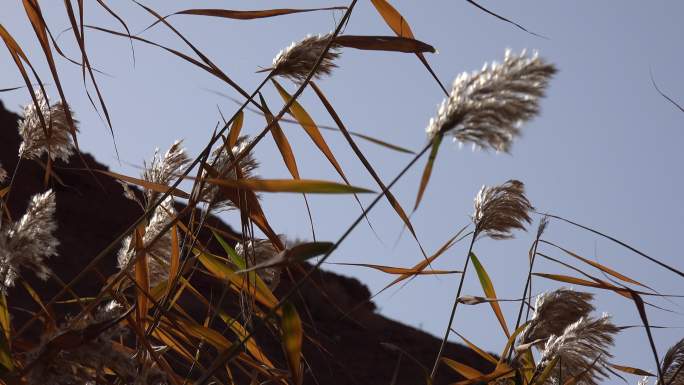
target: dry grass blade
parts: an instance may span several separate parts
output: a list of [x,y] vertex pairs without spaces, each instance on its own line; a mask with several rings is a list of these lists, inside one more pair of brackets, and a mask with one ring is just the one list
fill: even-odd
[[456,274],[463,272],[456,270],[433,270],[425,271],[423,267],[423,269],[414,267],[415,268],[405,268],[388,266],[371,264],[357,263],[332,263],[336,265],[351,266],[365,267],[370,268],[381,271],[388,274],[397,275],[433,275]]
[[496,364],[498,363],[498,360],[488,353],[467,339],[462,335],[456,331],[452,330],[452,332],[453,332],[459,336],[466,344],[470,349],[474,351],[483,358],[491,363]]
[[[397,36],[401,37],[414,39],[415,38],[411,29],[408,23],[400,13],[386,0],[371,0],[374,6],[386,23],[393,31]],[[439,79],[431,67],[422,53],[418,52],[416,54],[419,59],[438,84],[444,93],[448,95],[448,92],[446,88]]]
[[334,38],[334,43],[344,47],[366,50],[391,51],[409,53],[421,53],[426,52],[435,53],[436,51],[434,47],[428,44],[411,38],[388,36],[366,36],[345,35]]
[[190,199],[190,194],[187,193],[175,187],[173,187],[163,184],[151,182],[143,179],[136,178],[113,172],[104,170],[93,170],[95,171],[109,176],[127,183],[135,184],[144,188],[147,190],[155,191],[155,192],[163,194],[168,193],[173,196],[186,199]]
[[294,384],[301,385],[303,381],[303,372],[301,362],[301,353],[303,337],[303,330],[301,321],[294,306],[287,302],[282,308],[281,328],[283,336],[283,343]]
[[629,290],[643,324],[649,341],[650,347],[654,357],[659,379],[665,379],[664,375],[663,370],[660,365],[657,351],[649,323],[647,313],[644,306],[644,302],[640,295],[636,292],[632,290]]
[[[309,83],[337,125],[352,149],[367,170],[371,175],[382,190],[387,190],[385,186],[381,179],[361,150],[356,144],[339,116],[321,90],[315,82]],[[405,212],[401,205],[391,192],[387,191],[386,196],[388,201],[394,209],[397,214],[402,220],[413,236],[425,258],[428,258],[417,236],[408,216]]]
[[684,272],[683,272],[656,259],[619,240],[611,236],[605,234],[599,231],[564,218],[559,216],[550,214],[545,214],[549,217],[557,219],[573,225],[603,237],[612,241],[628,249],[652,262],[657,264],[662,267],[680,276],[680,277],[684,277]]
[[206,182],[224,187],[254,191],[281,193],[284,192],[294,193],[339,194],[373,193],[373,191],[363,188],[332,182],[319,180],[297,179],[287,180],[289,179],[244,179],[236,180],[207,178]]
[[244,120],[244,111],[240,110],[233,123],[229,132],[228,139],[228,147],[231,148],[235,147],[237,144],[243,124]]
[[432,140],[431,151],[422,174],[420,183],[416,199],[413,210],[415,212],[418,208],[422,199],[430,179],[438,151],[440,146],[443,139],[443,135],[436,135]]
[[655,375],[645,370],[633,367],[614,364],[610,363],[612,364],[608,364],[611,368],[627,373],[635,375],[643,376],[647,376],[654,377]]
[[[37,0],[23,0],[24,9],[37,37],[46,59],[51,73],[62,102],[62,106],[65,110],[65,115],[77,152],[79,148],[76,134],[76,127],[71,115],[68,111],[69,105],[62,87],[48,38],[48,28],[43,18],[41,10]],[[50,136],[48,126],[48,137]]]
[[[351,136],[357,137],[377,145],[399,152],[409,154],[415,154],[415,152],[409,149],[360,133],[355,131],[347,130]],[[240,101],[222,92],[207,89],[207,91],[231,100],[238,105],[242,104]],[[326,130],[340,132],[339,128],[326,125],[318,125],[319,128]],[[300,124],[296,120],[283,117],[280,121],[283,122],[293,124]],[[252,108],[246,107],[247,110],[260,115],[264,115],[263,111]],[[315,86],[315,83],[311,82],[310,85]]]
[[[81,63],[83,78],[84,88],[91,103],[95,108],[95,105],[86,84],[86,71],[87,71],[92,84],[96,92],[99,103],[106,120],[116,150],[116,143],[110,115],[96,79],[87,54],[85,46],[85,39],[83,25],[83,7],[82,0],[79,1],[80,21],[80,29],[76,19],[75,14],[70,0],[64,2],[74,36],[80,48],[82,58]],[[59,88],[59,79],[55,80]],[[63,98],[63,102],[66,107],[66,102]],[[107,9],[106,5],[103,6]]]
[[300,124],[307,134],[318,148],[325,156],[345,182],[349,183],[343,171],[312,118],[296,100],[292,100],[292,96],[274,79],[271,79],[285,103],[291,102],[290,112]]
[[479,378],[483,376],[483,373],[469,366],[454,360],[442,356],[442,361],[448,366],[455,371],[467,379]]
[[624,282],[630,283],[653,291],[657,293],[654,289],[637,281],[622,274],[616,271],[597,262],[590,260],[579,255],[573,252],[559,246],[555,244],[544,240],[538,241],[555,247],[561,250],[567,254],[575,258],[600,270],[605,273],[610,275]]
[[244,20],[264,18],[293,14],[319,11],[334,10],[346,10],[347,8],[343,6],[333,6],[333,7],[298,9],[290,9],[286,8],[261,10],[239,10],[217,9],[189,9],[176,12],[171,15],[195,15]]
[[294,154],[288,140],[278,122],[274,122],[273,116],[268,108],[265,100],[261,94],[259,94],[260,100],[264,110],[264,115],[268,124],[271,125],[270,132],[281,154],[283,160],[290,173],[294,179],[300,179],[300,177],[296,161]]
[[[474,253],[471,252],[470,256],[486,297],[490,299],[496,299],[497,297],[493,284],[488,274]],[[510,334],[502,311],[497,300],[487,302],[489,302],[506,336],[510,338]]]

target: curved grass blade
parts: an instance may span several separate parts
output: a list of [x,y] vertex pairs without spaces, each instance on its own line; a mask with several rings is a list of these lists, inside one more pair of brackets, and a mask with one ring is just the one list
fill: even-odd
[[[415,152],[409,149],[363,134],[354,131],[348,130],[349,134],[352,136],[358,137],[365,140],[383,147],[396,151],[408,154],[415,154]],[[242,104],[239,100],[221,92],[209,89],[204,90],[229,99],[238,105]],[[318,124],[318,128],[326,130],[340,132],[340,129],[330,126]],[[283,117],[279,121],[293,124],[300,124],[296,120]],[[249,107],[245,107],[247,110],[263,116],[263,112],[254,108]]]
[[413,210],[415,212],[419,206],[430,179],[432,172],[435,160],[440,146],[444,136],[440,134],[434,138],[429,156],[422,175],[420,184],[415,203]]
[[[470,256],[486,297],[490,299],[496,299],[497,297],[493,284],[488,274],[474,253],[472,251]],[[494,300],[495,301],[488,301],[494,312],[506,336],[511,337],[503,314],[499,305],[498,301]]]
[[611,236],[610,236],[588,227],[556,215],[548,214],[543,214],[549,217],[557,219],[573,225],[603,237],[612,241],[630,250],[652,262],[657,264],[662,267],[680,276],[680,277],[684,277],[684,272],[681,271],[658,260],[617,239]]
[[459,374],[467,379],[471,379],[481,377],[483,376],[483,373],[469,366],[451,359],[442,356],[441,360],[449,367],[455,371]]
[[465,0],[469,3],[488,14],[513,25],[522,30],[530,34],[541,38],[548,39],[548,38],[542,35],[530,31],[521,25],[511,20],[493,12],[472,0]]
[[180,198],[189,199],[191,195],[177,188],[172,188],[166,185],[150,182],[145,180],[124,175],[109,171],[95,169],[97,170],[92,170],[97,172],[125,182],[134,184],[156,192],[163,193],[169,192],[171,196],[172,195]]
[[[397,36],[408,38],[415,39],[414,35],[409,25],[402,15],[386,0],[371,0],[374,6],[389,27],[394,31]],[[447,90],[435,73],[422,53],[416,53],[418,58],[438,84],[446,96],[449,94]]]
[[315,82],[311,82],[310,85],[328,111],[356,155],[381,189],[386,192],[386,198],[397,214],[402,220],[411,233],[419,247],[423,255],[427,260],[427,256],[417,236],[408,216],[405,212],[401,205],[391,192],[388,190],[383,182],[363,153],[351,137],[341,119],[321,90]]
[[567,254],[588,264],[620,280],[655,291],[655,290],[612,269],[596,262],[580,256],[577,254],[553,243],[544,240],[540,240],[541,244],[542,243],[548,244],[557,248],[563,251]]
[[366,267],[371,268],[388,274],[397,275],[434,275],[455,274],[462,273],[462,271],[454,270],[433,270],[425,271],[424,269],[410,268],[405,268],[388,266],[371,264],[357,263],[332,263],[330,264],[339,265],[349,266]]
[[209,178],[204,181],[221,186],[239,189],[246,189],[252,191],[279,193],[303,193],[326,194],[345,194],[368,193],[373,193],[373,191],[363,188],[328,181],[304,179],[244,179],[238,180]]
[[471,342],[462,335],[454,330],[452,328],[452,332],[453,332],[459,336],[466,344],[470,349],[474,351],[483,358],[488,361],[494,364],[498,364],[498,360],[488,353]]
[[655,375],[645,370],[633,367],[620,365],[609,363],[608,366],[619,371],[635,375],[642,376],[646,376],[655,377]]
[[301,385],[303,382],[303,372],[301,362],[301,353],[303,337],[303,330],[301,320],[294,306],[289,302],[282,305],[282,311],[281,326],[284,349],[286,353],[289,367],[295,385]]
[[237,115],[231,126],[228,137],[228,147],[232,149],[235,146],[240,135],[244,120],[244,113],[241,109]]
[[334,42],[341,46],[363,50],[390,51],[394,52],[415,53],[421,53],[426,52],[435,53],[436,51],[434,47],[426,43],[412,38],[388,36],[370,36],[348,35],[343,35],[335,38]]

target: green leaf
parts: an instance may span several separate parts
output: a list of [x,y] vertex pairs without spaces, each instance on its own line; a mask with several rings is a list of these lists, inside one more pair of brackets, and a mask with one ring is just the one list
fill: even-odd
[[[494,287],[486,271],[474,253],[471,252],[470,256],[485,294],[487,298],[496,299],[497,297]],[[489,301],[490,304],[503,330],[507,337],[511,337],[510,336],[505,319],[498,302],[496,301]]]

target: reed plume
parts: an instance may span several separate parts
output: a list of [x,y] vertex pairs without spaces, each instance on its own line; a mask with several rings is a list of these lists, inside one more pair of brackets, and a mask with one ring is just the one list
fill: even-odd
[[[225,179],[236,180],[240,178],[249,179],[255,178],[257,169],[259,164],[251,151],[245,154],[242,153],[248,148],[251,139],[247,136],[240,136],[229,154],[226,146],[220,146],[214,151],[210,162],[213,166],[214,170],[218,175],[216,177],[220,179]],[[203,201],[210,202],[211,209],[235,209],[236,207],[234,203],[222,195],[220,187],[214,184],[204,186],[202,194]],[[241,157],[236,167],[234,161],[237,157]],[[203,172],[203,177],[212,177],[205,172]]]
[[535,309],[533,316],[521,337],[521,343],[530,343],[539,340],[545,340],[554,335],[561,335],[568,326],[583,317],[587,316],[594,310],[594,306],[590,302],[593,298],[593,294],[589,293],[576,291],[566,288],[562,288],[553,291],[541,294],[536,298]]
[[490,148],[497,151],[509,152],[513,139],[520,135],[520,124],[533,118],[539,111],[539,100],[543,96],[551,78],[556,72],[556,68],[539,57],[536,53],[530,56],[523,50],[518,56],[507,49],[503,63],[485,64],[481,71],[469,74],[464,72],[455,79],[449,96],[440,105],[437,116],[431,119],[426,130],[431,140],[434,136],[450,133],[459,143],[469,143],[485,149]]
[[[142,176],[143,179],[150,182],[163,185],[169,185],[173,178],[181,173],[183,169],[190,161],[185,150],[182,146],[183,140],[176,140],[163,156],[161,157],[157,148],[149,165],[145,164]],[[156,198],[159,194],[152,190],[147,189],[145,193],[148,204]]]
[[[29,103],[23,107],[22,118],[19,124],[19,133],[23,140],[19,149],[19,156],[28,159],[38,159],[45,153],[49,153],[51,160],[61,159],[66,162],[74,151],[71,128],[66,114],[73,114],[71,110],[60,102],[50,106],[48,97],[39,91],[35,94],[39,105]],[[42,113],[46,127],[42,125],[40,117]],[[78,122],[74,120],[74,125]],[[47,128],[47,137],[45,128]]]
[[[332,36],[331,34],[326,34],[322,35],[309,35],[299,42],[294,42],[289,46],[278,53],[273,61],[272,70],[275,75],[286,77],[298,82],[304,81],[308,75],[313,69],[318,59],[321,55]],[[323,75],[329,75],[336,66],[334,62],[340,55],[339,46],[333,42],[329,50],[324,54],[323,59],[316,71],[313,77],[318,79]]]
[[6,292],[9,287],[13,286],[22,269],[31,269],[41,280],[47,280],[51,272],[45,262],[46,258],[57,255],[57,248],[59,242],[54,235],[57,225],[54,218],[55,210],[55,195],[51,189],[43,193],[35,195],[31,198],[26,212],[19,221],[0,229],[0,290]]
[[7,173],[5,169],[3,168],[1,162],[0,164],[0,183],[3,183],[7,177]]
[[[237,254],[249,261],[249,266],[254,266],[273,259],[279,252],[268,239],[256,239],[254,240],[249,240],[246,242],[240,242],[236,245],[235,250]],[[279,283],[282,270],[280,267],[276,266],[262,268],[257,270],[258,275],[271,290],[275,290]]]
[[[153,244],[152,242],[175,217],[177,213],[173,204],[173,199],[170,195],[161,204],[156,207],[145,228],[142,243],[148,255],[148,265],[150,285],[155,286],[168,278],[169,261],[172,247],[172,239],[170,231],[165,232]],[[172,179],[181,173],[184,167],[189,163],[189,159],[182,145],[182,140],[176,140],[163,156],[159,155],[159,150],[155,148],[155,152],[149,164],[146,163],[142,176],[145,181],[168,186]],[[123,240],[117,257],[117,261],[120,269],[125,268],[131,259],[135,257],[136,251],[133,247],[133,239],[130,235]],[[150,189],[145,189],[146,204],[139,203],[145,207],[149,207],[161,193]],[[124,196],[137,202],[137,198],[132,190],[127,185],[123,184],[124,190]]]
[[[146,227],[142,242],[148,256],[148,268],[150,285],[153,287],[162,282],[168,279],[171,252],[172,248],[172,239],[170,231],[165,232],[162,236],[153,243],[151,243],[176,216],[176,212],[173,206],[173,198],[167,197],[155,210]],[[117,261],[120,269],[126,268],[130,260],[136,256],[136,251],[133,246],[132,236],[127,236],[123,241],[117,257]]]
[[657,382],[657,385],[663,385],[667,384],[672,385],[684,385],[684,339],[682,339],[671,347],[665,355],[662,361],[661,367],[662,369],[663,380]]
[[538,367],[542,369],[549,365],[554,358],[560,358],[553,369],[549,381],[554,384],[563,384],[571,378],[575,378],[577,384],[588,385],[596,385],[600,379],[607,378],[607,369],[608,361],[612,356],[608,350],[613,344],[615,335],[620,329],[610,322],[610,317],[604,314],[601,318],[582,317],[565,328],[561,335],[551,335],[545,344]]
[[472,219],[476,227],[476,234],[485,234],[494,239],[506,239],[512,237],[511,231],[515,229],[525,230],[524,223],[530,223],[531,219],[529,213],[533,208],[524,194],[524,184],[516,180],[510,180],[501,185],[493,187],[483,186],[475,198],[474,211]]

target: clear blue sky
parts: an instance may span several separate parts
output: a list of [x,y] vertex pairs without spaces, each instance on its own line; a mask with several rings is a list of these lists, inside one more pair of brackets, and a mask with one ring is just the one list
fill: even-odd
[[[505,49],[536,49],[561,69],[542,104],[542,115],[526,126],[511,155],[477,152],[447,142],[442,148],[424,202],[412,221],[428,253],[435,250],[469,220],[473,198],[482,184],[497,184],[514,177],[526,182],[529,199],[541,211],[550,211],[611,234],[663,261],[683,270],[680,241],[684,220],[681,144],[684,140],[684,114],[658,95],[650,81],[649,68],[663,91],[684,102],[684,78],[681,74],[684,3],[676,1],[481,1],[485,5],[549,39],[532,36],[490,16],[463,1],[435,2],[396,0],[392,3],[404,14],[418,38],[434,45],[440,53],[427,57],[440,78],[448,85],[459,72],[479,69],[485,61],[501,60]],[[166,148],[177,138],[184,138],[191,155],[199,152],[220,118],[216,106],[229,116],[236,108],[232,102],[205,90],[211,89],[239,97],[233,90],[192,66],[156,48],[136,44],[136,64],[134,68],[128,40],[89,31],[86,38],[92,63],[110,76],[98,77],[112,116],[121,162],[117,161],[108,130],[91,107],[83,90],[80,69],[59,59],[63,83],[81,125],[80,146],[117,171],[137,176],[142,161],[150,157],[155,147]],[[417,150],[426,142],[424,128],[444,96],[414,55],[345,50],[332,77],[318,82],[348,127]],[[185,16],[174,17],[169,20],[246,90],[251,91],[263,77],[254,71],[269,65],[276,52],[307,34],[331,31],[342,13],[320,12],[253,21],[241,21]],[[375,300],[381,313],[441,336],[446,325],[458,277],[420,277],[402,289],[385,292]],[[682,293],[682,279],[605,240],[553,220],[545,238],[648,284],[665,293]],[[422,258],[412,238],[404,236],[396,248],[392,247],[402,224],[385,202],[369,215],[383,243],[379,242],[366,225],[361,225],[334,255],[331,262],[360,262],[410,267]],[[480,240],[474,248],[493,279],[500,298],[517,298],[522,291],[528,249],[537,223],[529,233],[517,233],[515,241]],[[318,239],[335,240],[360,212],[352,197],[311,197]],[[300,195],[266,195],[263,202],[274,229],[293,237],[310,238],[308,218]],[[499,352],[505,340],[488,305],[461,308],[454,327],[483,347]],[[336,174],[298,126],[283,125],[295,149],[302,177],[337,180]],[[5,2],[0,22],[18,39],[47,81],[50,77],[19,2]],[[656,370],[642,329],[629,329],[617,338],[614,363]],[[323,6],[322,2],[236,1],[197,1],[193,2],[159,2],[153,5],[162,14],[191,7],[246,9]],[[376,187],[339,134],[325,132],[325,136],[354,185]],[[367,0],[360,0],[345,33],[349,34],[392,34]],[[410,158],[366,143],[360,145],[385,181],[391,179]],[[614,294],[598,293],[598,309],[613,314],[618,325],[639,324],[633,304]],[[271,138],[256,147],[263,178],[289,177]],[[329,265],[325,268],[361,279],[374,293],[388,283],[392,277],[359,268]],[[111,2],[136,33],[152,22],[152,17],[130,2]],[[423,163],[419,164],[394,191],[407,210],[412,207]],[[23,84],[4,47],[0,52],[0,88]],[[61,31],[69,25],[60,1],[43,3],[52,31]],[[461,269],[466,250],[465,242],[454,247],[435,264],[436,268]],[[332,123],[314,94],[307,90],[300,101],[319,124]],[[678,328],[654,331],[660,355],[684,334]],[[143,36],[188,52],[181,42],[160,25]],[[684,326],[682,315],[653,310],[648,314],[654,325]],[[91,2],[87,2],[86,19],[89,24],[120,28]],[[2,94],[5,105],[15,110],[29,99],[25,90]],[[247,113],[245,132],[254,134],[264,127],[263,117]],[[282,101],[270,86],[264,93],[273,111],[281,108]],[[465,294],[482,294],[475,275],[467,276]],[[74,58],[80,55],[68,32],[59,41]],[[535,271],[572,274],[561,267],[539,262]],[[518,305],[503,304],[508,323],[514,323]],[[657,303],[682,313],[682,301]],[[540,278],[535,280],[534,292],[551,286]],[[548,254],[570,261],[558,252],[547,248]],[[230,223],[239,223],[235,214],[225,216]],[[345,5],[343,1],[324,5]]]

